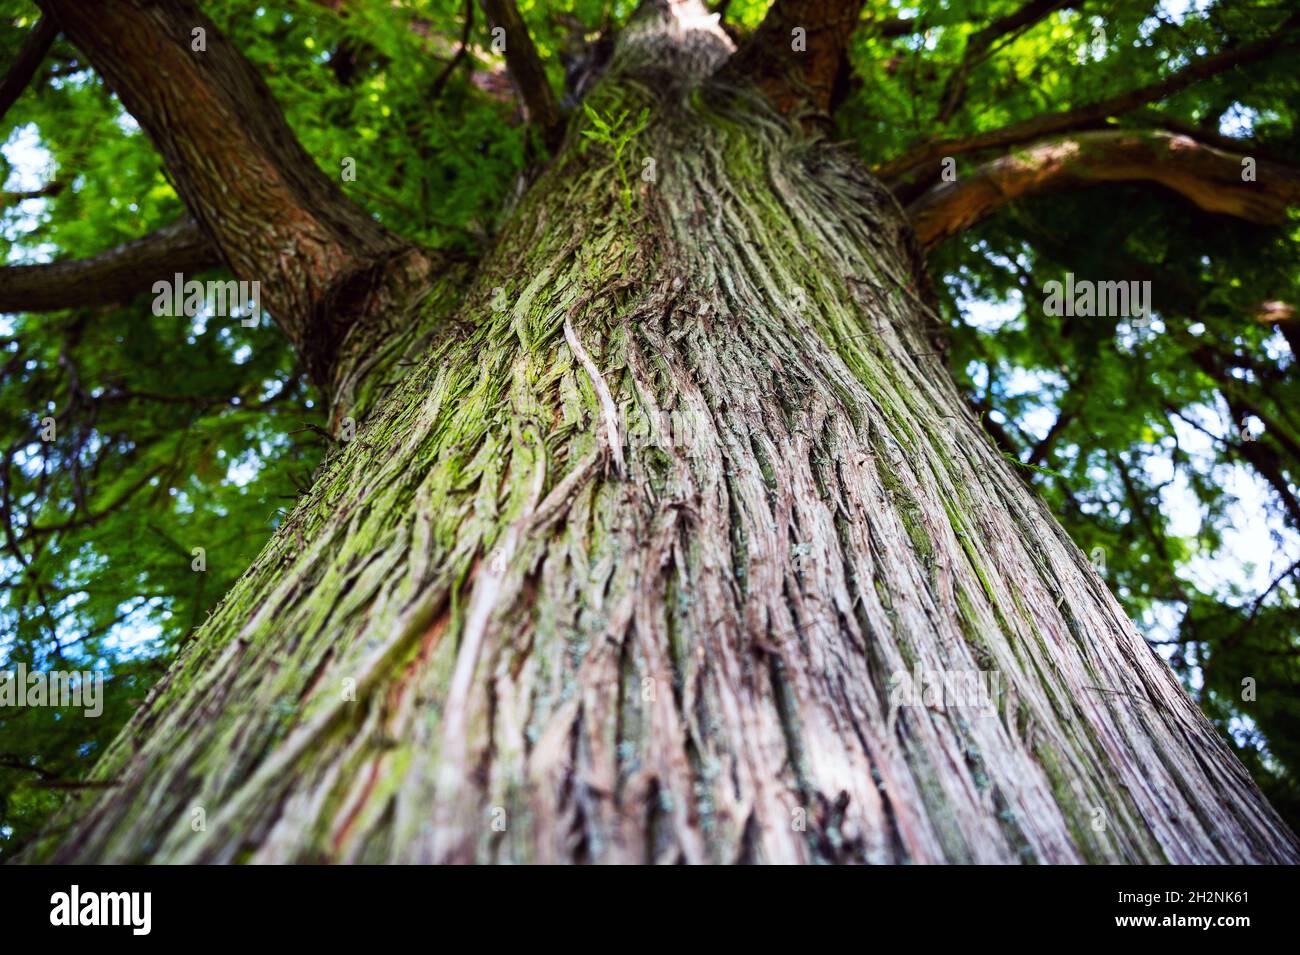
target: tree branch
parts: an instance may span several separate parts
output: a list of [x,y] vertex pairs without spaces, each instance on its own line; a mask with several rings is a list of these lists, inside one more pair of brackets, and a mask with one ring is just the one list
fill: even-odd
[[0,119],[5,114],[29,84],[58,34],[58,28],[50,16],[42,16],[27,37],[17,56],[0,83]]
[[837,72],[861,13],[864,0],[775,0],[757,29],[724,66],[721,72],[724,77],[748,80],[758,86],[781,112],[789,112],[805,102],[823,113],[830,110]]
[[913,17],[889,18],[883,18],[865,21],[865,25],[874,33],[885,38],[894,38],[911,35],[923,30],[923,17],[918,15]]
[[1256,162],[1256,181],[1243,181],[1243,158],[1199,143],[1187,136],[1160,131],[1085,131],[1069,138],[1046,140],[999,158],[954,181],[937,184],[908,206],[908,213],[922,246],[928,249],[969,228],[1018,198],[1101,182],[1152,181],[1181,194],[1201,208],[1263,224],[1278,224],[1285,221],[1287,207],[1300,204],[1300,171],[1272,163]]
[[1274,443],[1290,457],[1290,468],[1300,467],[1300,441],[1288,431],[1285,425],[1261,406],[1253,396],[1264,395],[1263,390],[1258,383],[1248,383],[1232,375],[1217,352],[1207,345],[1191,350],[1190,356],[1197,366],[1212,379],[1228,406],[1234,422],[1238,427],[1242,427],[1247,417],[1255,417],[1263,423],[1265,430],[1264,438]]
[[1223,135],[1218,131],[1218,127],[1211,128],[1187,122],[1158,109],[1143,108],[1132,113],[1131,118],[1135,125],[1182,134],[1223,151],[1285,164],[1288,160],[1279,149],[1266,145],[1248,137]]
[[117,0],[109,5],[90,0],[39,0],[41,6],[83,53],[158,148],[178,193],[238,279],[259,281],[261,299],[294,346],[313,381],[328,389],[340,343],[362,319],[356,291],[381,287],[384,295],[365,295],[368,303],[427,278],[429,260],[343,194],[338,171],[327,177],[296,138],[259,73],[191,0]]
[[1289,346],[1296,361],[1300,362],[1300,318],[1294,305],[1283,301],[1271,300],[1261,302],[1254,317],[1257,322],[1274,326],[1281,331]]
[[540,130],[548,147],[554,147],[563,133],[562,119],[557,102],[546,75],[544,66],[526,26],[513,0],[479,0],[491,26],[504,31],[506,64],[522,105],[526,120]]
[[446,84],[456,69],[464,60],[468,52],[469,38],[472,30],[474,18],[474,5],[473,0],[466,0],[465,5],[464,22],[460,39],[456,51],[435,80],[432,86],[429,99],[435,101],[439,99]]
[[0,312],[35,312],[125,302],[149,288],[154,281],[172,278],[175,273],[191,273],[205,271],[221,264],[221,259],[214,246],[193,219],[185,218],[146,236],[85,258],[59,261],[50,264],[10,266],[0,269]]
[[979,150],[1027,142],[1044,136],[1083,129],[1146,104],[1164,99],[1202,80],[1242,65],[1260,60],[1300,39],[1294,29],[1300,24],[1300,13],[1289,17],[1276,33],[1254,42],[1199,59],[1161,81],[1074,109],[1046,114],[993,130],[962,137],[929,142],[879,167],[875,172],[883,181],[892,182],[919,166],[927,165],[941,158],[952,157]]
[[940,100],[942,105],[936,120],[938,124],[947,123],[965,96],[967,81],[972,70],[985,60],[994,42],[1008,35],[1033,25],[1059,9],[1074,5],[1079,0],[1029,0],[1024,5],[973,34],[968,38],[960,62],[945,84]]
[[66,185],[64,181],[55,179],[34,190],[0,193],[0,208],[5,208],[27,200],[52,197],[62,192]]

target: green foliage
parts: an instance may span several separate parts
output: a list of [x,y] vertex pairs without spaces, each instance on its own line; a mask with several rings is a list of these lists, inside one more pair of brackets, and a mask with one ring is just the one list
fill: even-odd
[[626,170],[624,155],[628,147],[649,121],[649,108],[642,108],[635,120],[628,122],[628,109],[622,109],[606,118],[584,101],[583,108],[592,128],[582,130],[582,135],[592,141],[605,145],[610,149],[620,181],[620,197],[627,216],[632,214],[632,190]]
[[[1234,745],[1276,805],[1299,823],[1300,528],[1288,502],[1300,483],[1300,387],[1296,373],[1297,321],[1264,321],[1262,303],[1300,303],[1300,225],[1270,231],[1201,212],[1153,187],[1108,185],[1021,202],[934,252],[930,266],[951,331],[950,364],[970,399],[1084,551],[1104,554],[1105,579]],[[0,712],[0,858],[22,843],[113,736],[186,637],[250,562],[320,459],[318,403],[270,320],[251,330],[230,319],[155,317],[146,297],[127,306],[0,318],[1,664],[101,670],[115,687],[99,720],[72,719],[55,709]],[[329,174],[354,157],[358,176],[342,188],[390,228],[416,242],[480,253],[490,244],[525,163],[534,153],[477,2],[352,0],[344,5],[213,0],[203,8],[261,71],[307,150]],[[1148,85],[1198,57],[1268,34],[1291,9],[1286,0],[1111,0],[1068,5],[997,40],[966,69],[965,91],[943,117],[951,79],[972,37],[1023,0],[868,0],[836,123],[868,163],[881,163],[926,140],[972,134]],[[183,211],[153,147],[74,48],[60,37],[31,86],[3,118],[0,176],[7,194],[61,185],[42,198],[6,198],[0,213],[0,250],[9,264],[88,255],[173,222]],[[1300,84],[1293,53],[1239,66],[1108,123],[1112,128],[1170,126],[1241,138],[1240,152],[1294,164],[1300,159]],[[567,62],[600,33],[624,22],[634,1],[560,0],[519,4],[557,90]],[[1068,273],[1096,280],[1151,280],[1155,315],[1148,330],[1119,319],[1053,317],[1043,311],[1043,285]],[[584,138],[611,151],[625,212],[633,211],[628,152],[649,115],[585,107]],[[10,62],[40,13],[29,0],[0,0],[0,63]],[[764,0],[732,0],[725,21],[742,33],[762,20]],[[466,55],[457,56],[466,10],[474,12]],[[957,156],[959,177],[992,156]],[[915,29],[887,33],[879,25],[908,16]],[[192,570],[193,548],[205,547],[207,571]],[[56,420],[54,440],[41,440],[43,418]],[[1243,679],[1255,680],[1255,699],[1243,699]]]
[[[1293,747],[1300,667],[1300,514],[1294,506],[1300,481],[1300,376],[1296,375],[1300,320],[1268,321],[1266,304],[1300,300],[1300,223],[1270,230],[1200,211],[1157,187],[1113,184],[1020,201],[932,253],[930,261],[951,330],[951,364],[959,382],[1084,552],[1102,555],[1106,581],[1159,653],[1171,663],[1292,825],[1300,824],[1300,755]],[[968,73],[966,96],[946,121],[939,120],[947,82],[973,33],[1023,4],[956,0],[913,7],[881,1],[868,4],[868,19],[917,15],[917,31],[886,39],[866,26],[855,35],[851,87],[836,119],[868,160],[883,163],[925,139],[959,137],[1079,106],[1159,81],[1196,58],[1263,37],[1277,29],[1294,5],[1270,0],[1219,0],[1194,4],[1135,0],[1070,5],[998,40]],[[1106,121],[1109,128],[1163,128],[1229,136],[1225,149],[1293,165],[1300,159],[1300,86],[1291,52],[1220,73],[1156,104]],[[1054,317],[1044,312],[1044,285],[1069,273],[1091,280],[1150,280],[1153,318],[1145,329],[1123,318]],[[958,179],[999,152],[956,156]],[[1243,679],[1256,680],[1256,698],[1243,700]]]
[[[21,316],[6,323],[0,391],[6,548],[0,604],[0,641],[5,667],[104,671],[114,690],[106,694],[111,707],[100,718],[51,721],[56,711],[38,709],[0,710],[0,799],[45,806],[49,787],[75,779],[131,712],[125,700],[142,698],[168,655],[246,568],[315,464],[319,449],[299,444],[291,432],[314,417],[301,379],[285,346],[267,344],[274,330],[243,328],[237,320],[155,318],[146,299],[134,307],[80,311],[60,318]],[[203,547],[206,571],[193,570],[197,547]]]

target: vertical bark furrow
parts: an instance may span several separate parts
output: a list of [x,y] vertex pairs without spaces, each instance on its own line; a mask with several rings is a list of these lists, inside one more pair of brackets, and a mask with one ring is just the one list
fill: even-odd
[[[743,91],[648,87],[659,66],[632,47],[590,97],[595,109],[654,110],[624,163],[653,159],[656,175],[624,197],[611,153],[575,138],[529,193],[465,299],[456,333],[444,334],[322,470],[315,487],[190,646],[98,770],[116,781],[52,854],[81,860],[1013,862],[1296,861],[1296,843],[1046,510],[979,429],[945,372],[900,209],[839,151],[804,137]],[[993,713],[901,698],[897,676],[922,672],[997,675]],[[706,75],[716,37],[685,57]],[[633,34],[653,46],[663,38],[643,24]]]

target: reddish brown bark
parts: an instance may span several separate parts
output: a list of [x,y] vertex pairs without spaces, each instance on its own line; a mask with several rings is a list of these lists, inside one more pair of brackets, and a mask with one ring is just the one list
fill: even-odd
[[237,278],[261,282],[261,298],[302,357],[311,378],[328,389],[340,343],[366,312],[422,281],[430,261],[348,199],[299,144],[260,74],[190,0],[123,0],[109,4],[79,0],[41,0],[48,15],[83,52],[157,146],[180,195]]

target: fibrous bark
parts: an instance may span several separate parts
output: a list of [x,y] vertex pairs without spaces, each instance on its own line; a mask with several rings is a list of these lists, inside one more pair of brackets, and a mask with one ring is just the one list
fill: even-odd
[[[1212,727],[1140,637],[1083,555],[981,430],[948,377],[909,226],[891,196],[850,155],[804,134],[747,85],[704,82],[729,50],[712,22],[639,17],[589,101],[599,113],[652,111],[629,156],[634,194],[621,196],[611,151],[575,136],[527,194],[458,312],[355,438],[327,461],[310,493],[194,639],[95,772],[112,787],[69,807],[69,829],[37,846],[36,856],[64,861],[534,861],[1197,862],[1296,861],[1297,844]],[[986,714],[898,699],[897,673],[997,673],[996,709]]]

